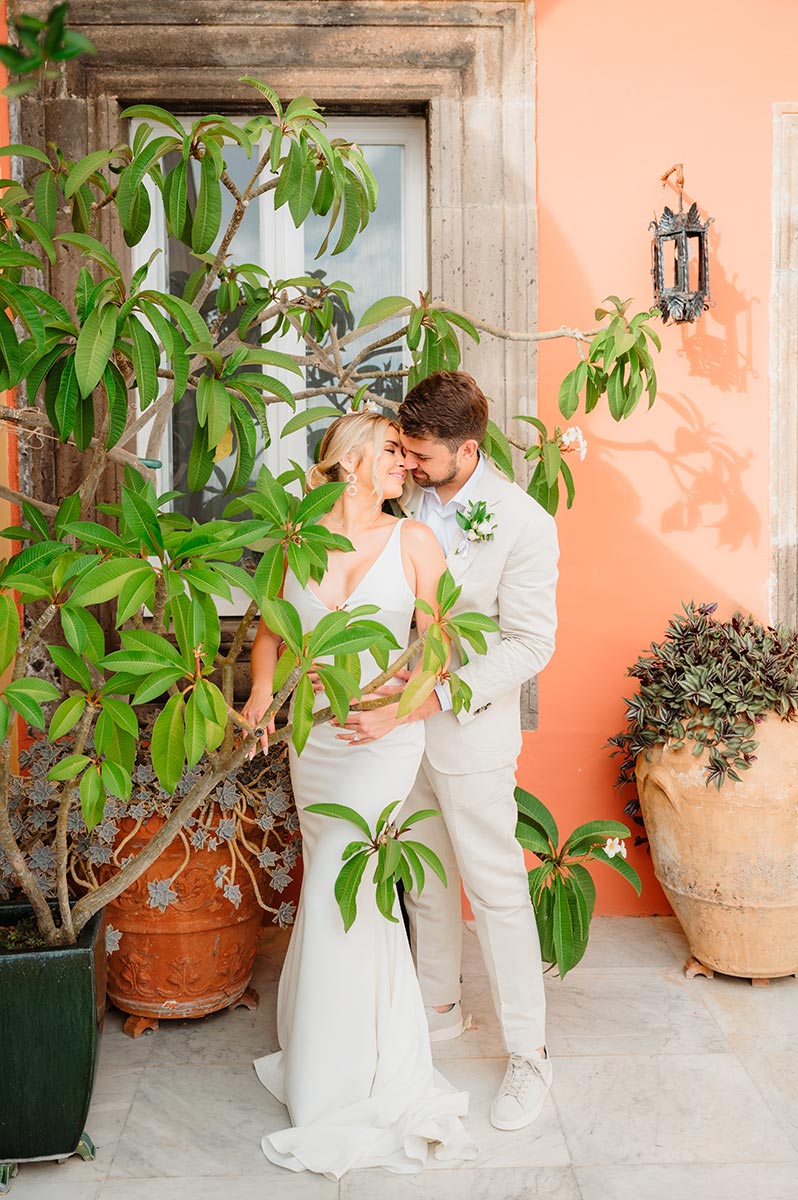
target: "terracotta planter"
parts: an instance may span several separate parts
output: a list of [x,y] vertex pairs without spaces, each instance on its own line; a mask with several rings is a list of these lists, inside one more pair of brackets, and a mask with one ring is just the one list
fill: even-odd
[[[247,871],[239,864],[235,877],[243,898],[236,909],[214,883],[218,869],[230,865],[230,850],[225,842],[215,850],[192,850],[187,864],[185,845],[178,837],[159,857],[150,869],[106,908],[109,927],[121,932],[118,948],[108,958],[108,998],[122,1011],[139,1016],[157,1019],[201,1017],[239,1001],[248,987],[256,952],[262,915]],[[160,815],[149,818],[122,850],[123,856],[140,851],[163,824]],[[162,911],[149,905],[149,883],[171,879],[180,870],[170,887],[178,897]],[[135,823],[129,819],[120,821],[120,840],[128,836]],[[141,1032],[134,1025],[127,1032]]]
[[720,791],[706,784],[706,753],[693,758],[690,741],[679,751],[660,746],[637,758],[636,771],[640,800],[656,876],[685,931],[693,955],[703,964],[730,975],[764,979],[798,973],[798,724],[771,717],[757,726],[757,762],[741,776],[740,784],[727,779]]

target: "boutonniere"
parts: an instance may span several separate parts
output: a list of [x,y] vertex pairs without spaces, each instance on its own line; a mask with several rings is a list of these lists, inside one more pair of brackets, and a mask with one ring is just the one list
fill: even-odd
[[494,515],[488,508],[487,503],[483,500],[470,503],[466,511],[457,511],[456,518],[459,525],[464,531],[465,537],[456,553],[464,557],[470,542],[485,542],[493,540],[497,525]]

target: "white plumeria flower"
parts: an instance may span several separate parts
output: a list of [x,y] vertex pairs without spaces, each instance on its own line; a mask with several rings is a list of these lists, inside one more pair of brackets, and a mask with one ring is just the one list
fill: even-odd
[[608,858],[613,858],[619,854],[626,860],[627,852],[624,841],[617,837],[613,837],[608,839],[603,849]]
[[579,426],[571,426],[565,430],[561,438],[561,447],[566,450],[573,448],[579,451],[580,461],[584,460],[586,456],[588,443]]

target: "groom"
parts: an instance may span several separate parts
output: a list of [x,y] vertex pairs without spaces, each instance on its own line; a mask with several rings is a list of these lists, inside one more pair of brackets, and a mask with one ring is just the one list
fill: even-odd
[[[426,752],[403,815],[419,809],[438,808],[444,820],[425,823],[424,837],[445,866],[449,886],[445,889],[430,871],[422,896],[412,891],[405,895],[417,968],[433,1041],[456,1037],[464,1030],[460,998],[461,919],[458,871],[469,899],[509,1059],[506,1074],[491,1109],[491,1122],[499,1129],[518,1129],[532,1122],[542,1111],[553,1073],[545,1049],[545,1002],[539,943],[522,850],[516,840],[515,765],[521,746],[519,699],[521,685],[542,670],[553,654],[556,623],[555,596],[558,551],[555,522],[532,498],[498,471],[478,450],[487,426],[489,404],[474,379],[462,372],[437,372],[411,389],[399,410],[402,441],[414,483],[401,498],[405,514],[427,524],[439,539],[455,582],[463,589],[452,613],[476,611],[495,618],[501,632],[487,635],[488,651],[463,665],[454,657],[450,668],[473,690],[470,711],[454,714],[447,684],[440,685],[410,719],[426,720]],[[381,738],[397,722],[395,706],[352,714],[347,723],[358,730],[359,738]],[[484,502],[493,536],[470,515],[478,502]],[[458,512],[472,529],[465,532],[457,518]]]

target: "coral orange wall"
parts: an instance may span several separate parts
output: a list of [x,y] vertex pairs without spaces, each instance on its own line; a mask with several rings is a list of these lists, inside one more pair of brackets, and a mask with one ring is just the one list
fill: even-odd
[[[768,619],[769,548],[768,443],[769,302],[771,267],[772,105],[798,98],[794,48],[798,41],[798,7],[788,0],[672,0],[668,7],[622,0],[538,0],[536,7],[538,88],[539,288],[541,330],[565,324],[590,328],[594,306],[609,292],[636,297],[635,311],[651,303],[649,220],[678,197],[658,177],[678,160],[684,163],[686,197],[716,219],[711,228],[711,283],[714,306],[695,326],[665,326],[658,364],[659,397],[651,414],[642,408],[618,427],[603,410],[578,420],[590,442],[587,460],[575,465],[577,494],[574,510],[558,514],[562,554],[557,653],[540,680],[541,728],[527,736],[518,779],[554,809],[564,833],[579,821],[623,811],[604,740],[623,726],[623,697],[631,691],[624,671],[685,600],[717,601],[724,616],[738,606]],[[599,910],[606,913],[669,911],[642,849],[629,855],[645,879],[640,902],[621,879],[598,866]],[[542,419],[555,424],[557,386],[575,359],[572,346],[550,342],[540,352],[539,407]]]

